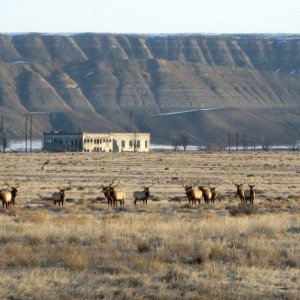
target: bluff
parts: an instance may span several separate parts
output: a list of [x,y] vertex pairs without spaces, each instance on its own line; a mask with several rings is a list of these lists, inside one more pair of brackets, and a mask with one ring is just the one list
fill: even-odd
[[[68,35],[33,34],[0,34],[0,105],[5,127],[17,138],[24,138],[25,114],[32,113],[34,137],[39,138],[43,131],[58,129],[69,131],[148,131],[152,133],[152,141],[158,143],[171,143],[176,136],[185,135],[191,143],[196,144],[226,140],[229,132],[253,139],[258,143],[264,138],[275,144],[284,143],[292,143],[297,139],[300,131],[300,35],[208,35],[194,34],[166,35],[100,34],[87,33]],[[166,113],[190,111],[194,112],[162,115]],[[206,108],[221,108],[218,110],[197,110]]]

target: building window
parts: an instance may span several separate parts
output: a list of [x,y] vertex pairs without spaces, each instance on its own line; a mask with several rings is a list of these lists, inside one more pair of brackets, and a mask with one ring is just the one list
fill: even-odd
[[140,148],[140,140],[137,140],[137,148]]
[[121,143],[121,147],[124,148],[125,148],[125,140],[122,140]]
[[145,148],[149,147],[148,146],[148,142],[149,141],[145,140]]
[[132,148],[133,146],[133,141],[131,139],[129,142],[129,147]]

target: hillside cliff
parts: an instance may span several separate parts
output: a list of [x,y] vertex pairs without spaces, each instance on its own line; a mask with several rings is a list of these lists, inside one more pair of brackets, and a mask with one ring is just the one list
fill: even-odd
[[[298,137],[300,121],[300,35],[133,35],[87,34],[55,35],[40,34],[0,35],[0,103],[6,126],[18,137],[24,136],[24,113],[35,112],[33,119],[34,135],[39,138],[44,130],[61,129],[72,131],[80,129],[90,131],[117,131],[130,130],[129,113],[133,114],[132,130],[150,130],[154,142],[171,142],[173,137],[178,134],[187,134],[192,143],[202,143],[210,140],[222,138],[228,132],[239,132],[257,140],[263,135],[278,143],[288,143]],[[178,115],[154,116],[157,114],[211,107],[222,107],[226,109],[211,111],[202,111]]]

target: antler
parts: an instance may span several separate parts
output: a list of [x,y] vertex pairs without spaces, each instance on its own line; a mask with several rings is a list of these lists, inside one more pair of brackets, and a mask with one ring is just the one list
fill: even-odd
[[209,184],[210,189],[215,189],[220,186],[221,182],[219,180],[216,184],[216,186],[211,186],[211,184]]
[[113,186],[113,185],[115,181],[115,179],[113,179],[111,183],[110,187],[114,188],[118,186],[120,182],[120,179],[117,184]]
[[145,186],[144,184],[144,188],[148,188],[152,187],[155,183],[159,183],[159,179],[157,178],[152,180],[152,184],[148,186]]
[[182,179],[181,184],[184,188],[186,188],[190,186],[191,186],[193,185],[189,182],[191,181],[187,181],[183,180]]
[[8,188],[9,186],[9,182],[8,184],[7,178],[4,178],[4,186],[5,184]]
[[16,184],[15,188],[18,188],[20,186],[19,181],[17,178],[15,181],[15,186]]
[[236,183],[232,181],[233,184],[237,186],[238,185],[244,185],[245,183],[245,181],[244,181],[241,183]]
[[61,189],[62,186],[60,180],[59,182],[59,186],[57,186],[58,190],[62,190]]

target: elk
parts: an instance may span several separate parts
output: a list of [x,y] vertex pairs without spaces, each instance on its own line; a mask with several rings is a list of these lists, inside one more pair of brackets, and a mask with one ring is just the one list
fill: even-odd
[[111,183],[107,186],[101,185],[100,187],[102,190],[101,191],[104,195],[107,200],[108,206],[113,205],[113,199],[111,195],[111,193],[113,181],[111,181]]
[[196,201],[198,201],[200,205],[203,194],[201,190],[199,188],[195,187],[195,184],[191,184],[190,183],[186,184],[183,184],[183,186],[185,189],[185,190],[189,203],[192,203],[192,205],[196,205]]
[[147,206],[147,201],[150,196],[150,192],[149,188],[155,184],[155,181],[152,181],[152,184],[149,186],[144,186],[143,191],[135,191],[133,194],[134,201],[134,205],[136,205],[136,202],[139,201],[143,201],[143,205],[145,202]]
[[104,186],[100,188],[102,188],[102,191],[101,191],[104,195],[107,200],[108,206],[113,205],[113,199],[111,195],[111,187],[108,186]]
[[17,189],[19,186],[19,182],[20,181],[16,180],[16,185],[15,187],[11,187],[11,189],[9,192],[8,187],[10,186],[7,181],[8,180],[4,179],[4,183],[6,186],[6,188],[0,191],[0,197],[2,201],[3,206],[4,208],[4,204],[7,208],[12,202],[13,206],[15,204],[15,200],[17,193]]
[[3,208],[5,204],[6,207],[7,209],[11,201],[12,197],[12,193],[8,191],[2,190],[0,190],[0,199],[1,197]]
[[61,184],[57,187],[59,191],[60,192],[54,192],[52,195],[52,199],[54,203],[54,205],[56,205],[56,201],[57,203],[58,201],[59,207],[61,203],[62,205],[63,206],[65,198],[65,191],[70,189],[70,182],[67,182],[67,187],[62,187]]
[[210,190],[212,195],[210,201],[212,202],[210,203],[214,203],[217,195],[216,190],[217,186],[218,188],[220,184],[219,182],[216,186],[213,186],[209,185]]
[[19,187],[19,182],[17,179],[15,182],[15,186],[13,186],[11,187],[11,191],[12,197],[11,202],[14,206],[15,203],[15,201],[17,194],[18,190],[17,190]]
[[120,206],[124,206],[125,198],[125,192],[118,190],[114,189],[119,185],[120,181],[120,179],[117,184],[113,186],[114,181],[113,179],[110,185],[110,195],[113,200],[113,205],[116,206],[117,206],[117,203],[120,202]]
[[233,181],[234,186],[235,185],[237,189],[236,191],[236,195],[238,195],[240,199],[240,200],[242,204],[245,200],[245,195],[244,186],[243,188],[244,183],[234,183]]
[[249,188],[249,190],[246,190],[244,194],[245,194],[245,201],[249,201],[253,206],[254,199],[256,195],[256,192],[254,188],[256,186],[253,184],[248,184]]
[[203,197],[206,204],[208,204],[211,200],[212,202],[211,198],[212,200],[212,193],[210,188],[205,188],[205,187],[201,185],[197,187],[199,188],[199,190],[203,193]]

